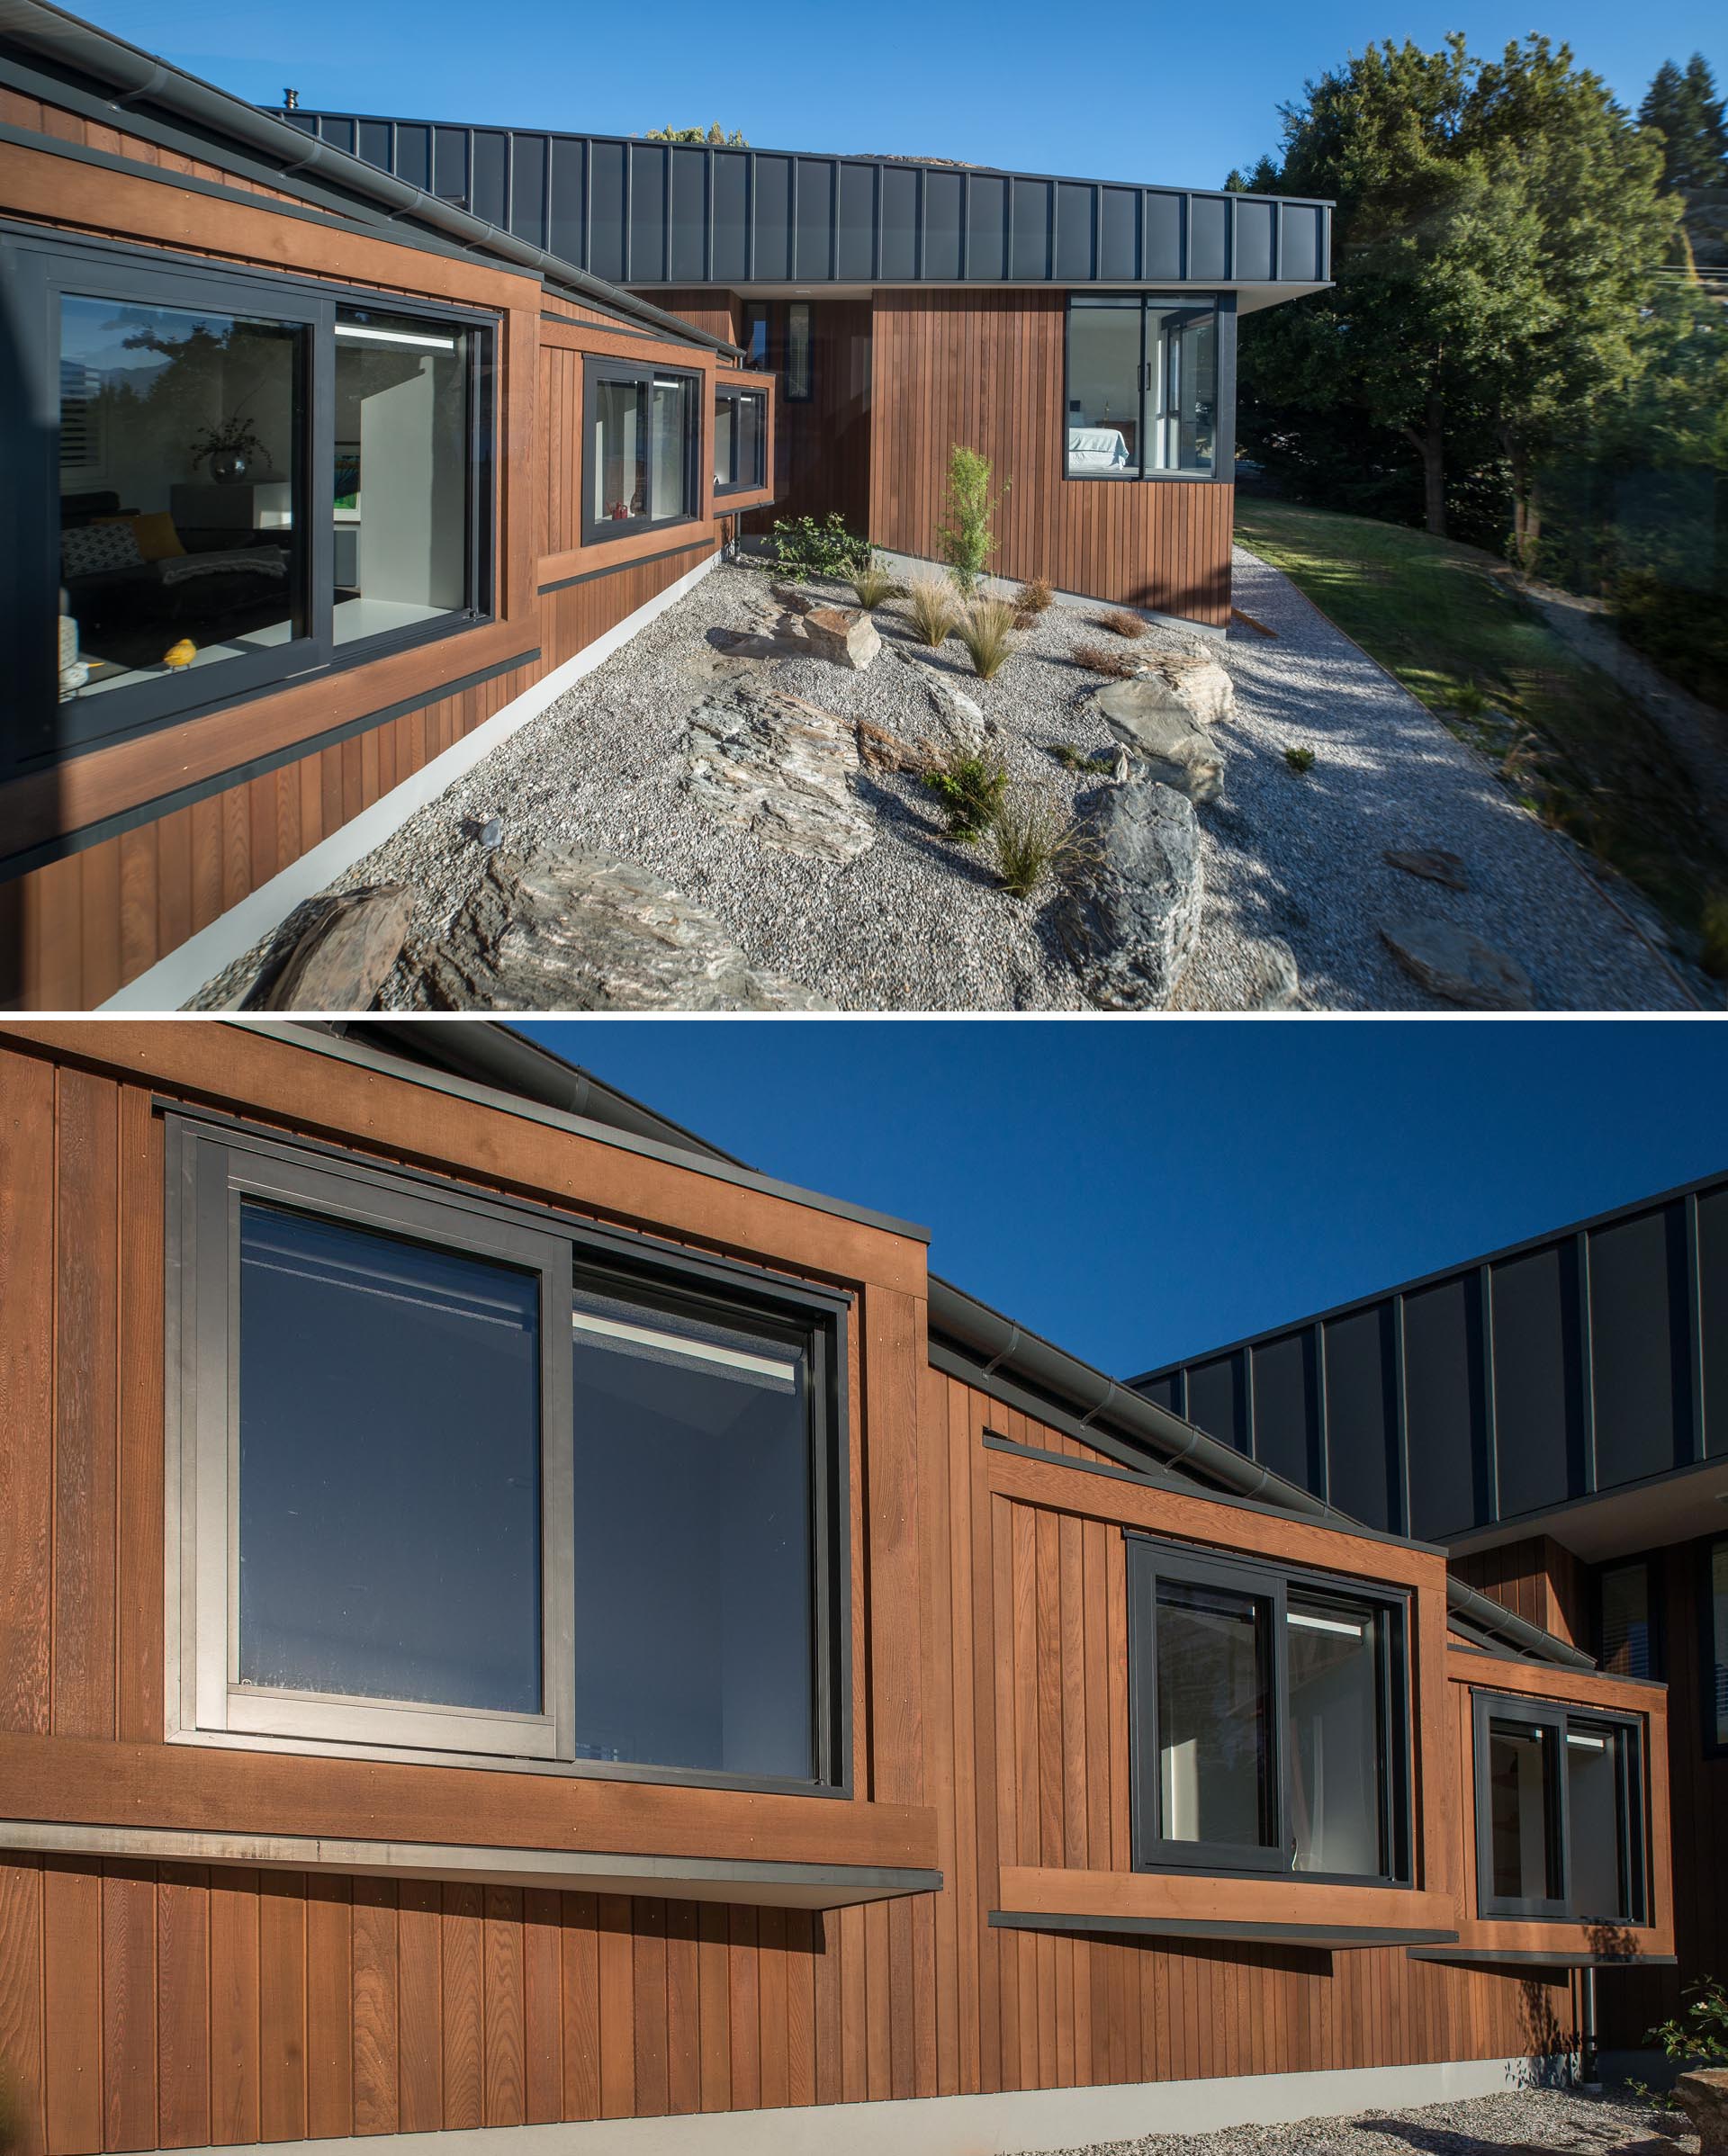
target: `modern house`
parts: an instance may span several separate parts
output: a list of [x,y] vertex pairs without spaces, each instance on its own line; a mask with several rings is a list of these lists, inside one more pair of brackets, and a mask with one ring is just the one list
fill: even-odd
[[20,1017],[0,1029],[0,2052],[22,2156],[461,2134],[463,2151],[1021,2151],[1499,2089],[1588,2047],[1592,2003],[1674,1954],[1667,1693],[1455,1576],[1440,1547],[1350,1515],[1343,1476],[1322,1496],[932,1275],[919,1228],[763,1176],[499,1027],[403,1021],[71,1024]]
[[1728,1174],[1719,1174],[1138,1378],[1133,1386],[1148,1400],[1190,1419],[1216,1441],[1382,1530],[1412,1533],[1447,1550],[1450,1572],[1594,1657],[1604,1671],[1669,1685],[1678,1966],[1603,1985],[1604,2041],[1635,2050],[1652,2024],[1677,2009],[1681,1981],[1728,1972],[1728,1862],[1719,1828],[1728,1810]]
[[919,165],[260,112],[40,0],[9,0],[0,17],[0,421],[8,514],[0,531],[0,614],[11,671],[0,743],[0,1008],[173,1007],[677,597],[736,535],[777,514],[839,513],[887,550],[931,557],[950,445],[986,452],[1008,491],[996,569],[1220,630],[1228,620],[1237,316],[1325,283],[1330,237],[1327,205]]

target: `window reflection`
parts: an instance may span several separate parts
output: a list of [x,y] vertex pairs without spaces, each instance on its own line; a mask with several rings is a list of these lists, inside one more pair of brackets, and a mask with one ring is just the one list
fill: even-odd
[[1265,1604],[1252,1596],[1168,1579],[1158,1585],[1156,1619],[1156,1687],[1162,1837],[1168,1841],[1260,1846],[1275,1843],[1268,1744],[1269,1656]]

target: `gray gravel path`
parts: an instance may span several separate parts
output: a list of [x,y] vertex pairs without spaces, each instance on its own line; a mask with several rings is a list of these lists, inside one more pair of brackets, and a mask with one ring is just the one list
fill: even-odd
[[[1309,606],[1282,575],[1238,550],[1237,602],[1279,633],[1274,642],[1238,625],[1225,645],[1159,628],[1149,642],[1220,653],[1238,685],[1224,800],[1201,812],[1208,894],[1201,957],[1181,1000],[1191,1009],[1238,1009],[1260,939],[1281,938],[1292,948],[1310,1009],[1445,1011],[1390,959],[1377,925],[1401,910],[1448,914],[1522,961],[1547,1008],[1588,1010],[1686,1008],[1678,986],[1575,866],[1471,752]],[[759,629],[768,581],[760,570],[724,565],[339,880],[337,890],[400,879],[418,893],[410,948],[440,937],[476,885],[487,860],[472,834],[500,815],[510,851],[537,844],[618,849],[722,918],[756,966],[802,980],[848,1010],[1074,1011],[1087,1005],[1053,932],[1049,887],[1023,903],[1004,895],[974,850],[948,841],[925,789],[907,777],[863,771],[857,785],[879,823],[876,845],[843,867],[779,853],[705,810],[682,786],[687,714],[716,684],[713,629]],[[893,606],[878,614],[886,649],[863,675],[798,657],[772,662],[765,678],[829,710],[915,738],[932,729],[925,669],[938,666],[996,723],[995,742],[1016,779],[1071,801],[1093,783],[1058,766],[1050,743],[1102,751],[1110,737],[1084,700],[1097,678],[1071,658],[1076,642],[1109,641],[1088,610],[1052,607],[994,684],[978,683],[958,645],[917,653]],[[1444,846],[1465,857],[1477,888],[1462,896],[1412,881],[1380,860],[1384,847]],[[205,987],[194,1007],[228,1008],[244,996],[266,957],[267,940]],[[379,1000],[384,1009],[416,1007],[410,968],[399,965]],[[1317,767],[1300,778],[1282,761],[1286,745],[1312,746]]]
[[1434,2106],[1285,2125],[1239,2126],[1200,2135],[1160,2135],[1062,2152],[1059,2156],[1485,2156],[1502,2151],[1633,2156],[1686,2156],[1699,2146],[1683,2117],[1612,2098],[1592,2098],[1563,2090],[1515,2090]]

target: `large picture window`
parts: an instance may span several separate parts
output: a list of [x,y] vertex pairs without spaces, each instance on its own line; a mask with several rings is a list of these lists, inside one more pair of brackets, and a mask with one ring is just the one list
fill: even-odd
[[589,543],[692,519],[697,514],[701,376],[591,357],[585,364],[586,455],[584,537]]
[[843,1298],[446,1190],[444,1187],[177,1118],[171,1126],[181,1293],[170,1363],[183,1372],[178,1426],[180,1721],[186,1735],[511,1760],[552,1771],[793,1790],[834,1789],[845,1781]]
[[1401,1880],[1408,1877],[1407,1690],[1403,1600],[1130,1538],[1130,1675],[1135,1764],[1135,1860],[1138,1866],[1293,1872],[1334,1878]]
[[1136,296],[1073,298],[1068,308],[1066,376],[1066,471],[1067,477],[1121,480],[1229,477],[1233,453],[1228,433],[1229,380],[1224,356],[1234,322],[1226,302],[1208,299],[1200,302]]
[[767,427],[767,400],[764,391],[742,389],[722,379],[716,382],[714,420],[714,490],[716,498],[730,493],[760,490],[766,482],[765,458]]
[[490,609],[490,326],[443,310],[381,311],[285,278],[182,265],[94,247],[16,241],[0,245],[0,269],[24,335],[20,353],[36,406],[11,416],[21,485],[14,497],[8,584],[21,606],[12,648],[17,693],[3,759],[17,768],[482,618]]
[[1474,1725],[1478,1897],[1481,1916],[1584,1922],[1642,1923],[1645,1919],[1642,1765],[1639,1728],[1632,1720],[1480,1693],[1475,1698]]

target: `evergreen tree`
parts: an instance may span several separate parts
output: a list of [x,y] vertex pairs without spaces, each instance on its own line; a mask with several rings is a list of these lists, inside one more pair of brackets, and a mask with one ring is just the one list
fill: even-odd
[[1665,61],[1652,79],[1638,114],[1642,127],[1658,131],[1662,139],[1664,185],[1685,194],[1728,187],[1728,125],[1723,99],[1717,96],[1712,71],[1701,53],[1694,53],[1683,70],[1671,61]]

